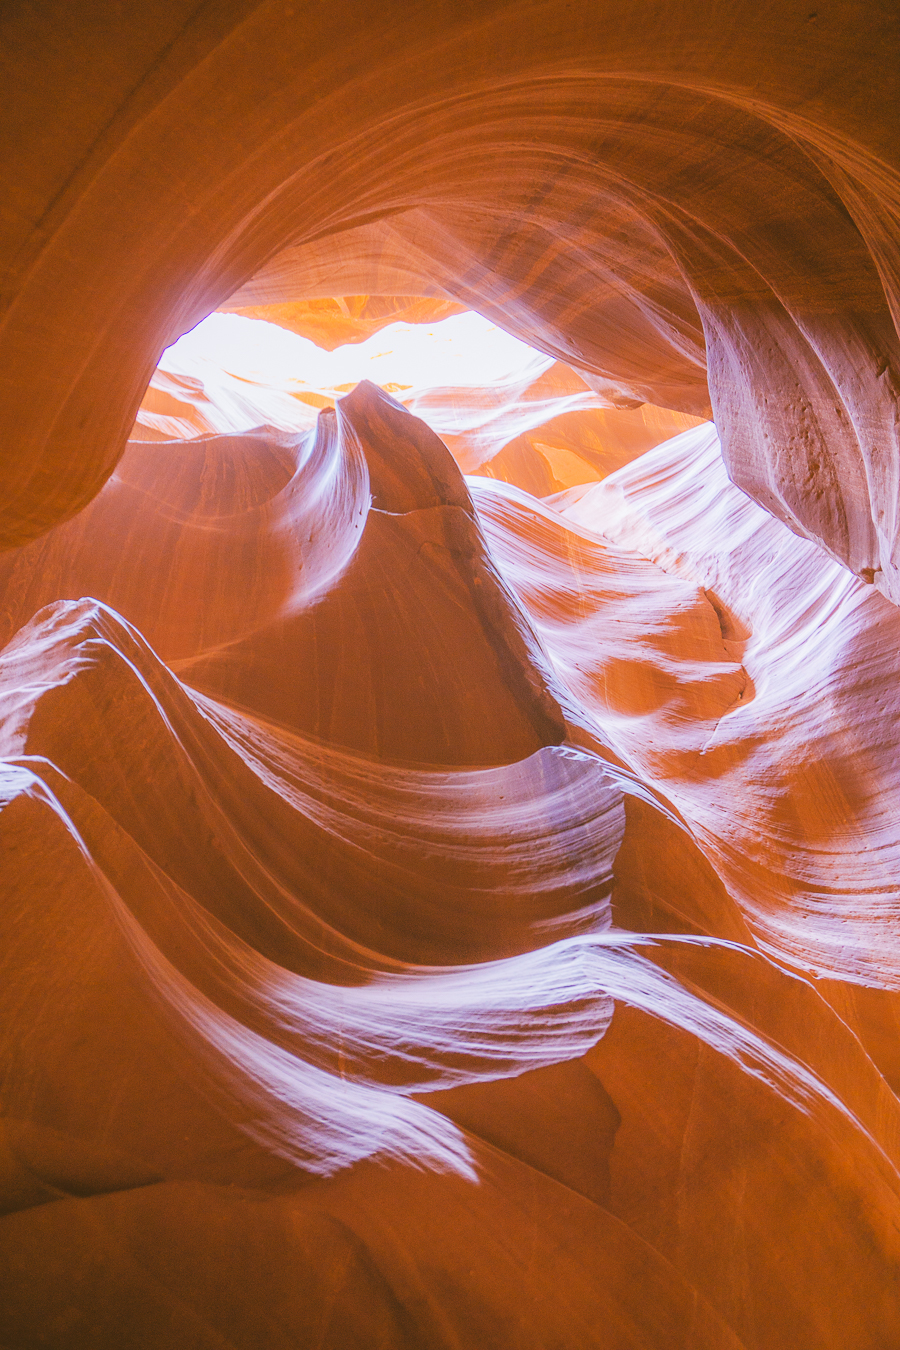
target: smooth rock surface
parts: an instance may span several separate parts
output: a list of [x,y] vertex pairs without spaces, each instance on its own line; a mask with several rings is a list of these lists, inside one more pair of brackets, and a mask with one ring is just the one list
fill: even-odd
[[767,509],[899,601],[897,392],[900,367],[897,230],[900,207],[897,123],[900,22],[892,3],[715,3],[673,4],[542,0],[442,7],[353,4],[300,16],[278,0],[216,0],[196,12],[182,0],[152,0],[141,20],[104,3],[85,16],[48,0],[6,12],[0,46],[11,108],[0,163],[11,188],[3,210],[0,249],[9,262],[0,339],[3,541],[21,544],[84,506],[112,473],[161,350],[218,305],[291,304],[330,295],[424,295],[471,305],[575,368],[607,396],[704,414],[713,406],[731,476]]
[[[298,6],[279,0],[149,0],[137,6],[12,0],[0,14],[0,259],[0,1347],[51,1350],[883,1350],[900,1345],[900,835],[897,727],[900,578],[900,16],[892,0],[499,1]],[[536,349],[508,378],[327,386],[184,360],[172,343],[217,309],[275,321],[328,347],[365,343],[393,322],[456,323],[471,308]]]
[[[32,570],[61,595],[19,628],[0,655],[3,1100],[0,1244],[6,1264],[0,1338],[18,1346],[193,1345],[574,1346],[879,1347],[900,1332],[896,1281],[900,1148],[894,919],[896,753],[854,690],[894,669],[896,608],[729,485],[712,427],[692,428],[604,478],[542,501],[507,483],[463,476],[437,436],[381,390],[362,384],[307,434],[270,431],[133,445],[118,477],[80,517],[8,558],[7,592],[26,612],[40,597],[22,586]],[[828,789],[864,768],[875,788],[836,811]],[[64,596],[106,577],[105,601]]]

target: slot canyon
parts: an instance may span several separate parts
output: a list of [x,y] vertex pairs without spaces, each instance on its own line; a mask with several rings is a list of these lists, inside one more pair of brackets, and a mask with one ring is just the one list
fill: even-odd
[[340,6],[271,0],[3,0],[0,256],[0,1350],[900,1350],[900,9],[895,0],[354,0]]

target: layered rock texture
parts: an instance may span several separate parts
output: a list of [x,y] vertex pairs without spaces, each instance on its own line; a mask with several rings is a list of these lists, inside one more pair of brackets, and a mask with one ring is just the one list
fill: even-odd
[[[8,7],[3,17],[4,86],[10,90],[2,247],[10,262],[2,345],[4,540],[20,543],[86,504],[112,471],[161,348],[221,302],[244,308],[336,296],[429,296],[474,306],[585,373],[597,389],[702,415],[712,403],[732,478],[795,531],[813,538],[896,601],[897,493],[898,264],[897,13],[893,3],[700,3],[488,3],[454,8],[357,4],[308,13],[280,2],[152,0],[141,21],[114,6],[79,11],[45,0],[36,8]],[[34,369],[53,371],[53,384],[33,393]]]
[[[257,1350],[261,1347],[410,1350],[882,1350],[900,1344],[900,851],[898,481],[898,18],[895,5],[561,3],[308,7],[248,1],[73,7],[44,0],[0,15],[5,89],[0,445],[0,1345],[15,1350]],[[326,347],[363,342],[396,321],[434,323],[472,307],[536,348],[520,378],[475,386],[334,387],[249,379],[162,350],[215,308],[280,323]]]
[[711,425],[685,431],[600,481],[540,499],[509,483],[462,475],[439,437],[385,393],[363,383],[305,433],[271,429],[131,444],[114,477],[81,515],[2,561],[10,639],[0,659],[3,771],[4,1246],[9,1294],[0,1322],[12,1345],[210,1344],[560,1345],[877,1346],[900,1331],[896,1290],[900,1057],[896,1051],[897,735],[858,695],[863,683],[885,688],[896,663],[898,610],[730,485]]

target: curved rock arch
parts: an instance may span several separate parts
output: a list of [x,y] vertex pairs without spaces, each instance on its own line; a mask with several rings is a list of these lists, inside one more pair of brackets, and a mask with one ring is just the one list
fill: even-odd
[[[891,77],[873,91],[866,74],[874,40],[888,58],[898,25],[886,8],[779,6],[681,7],[607,6],[602,26],[590,5],[409,7],[379,16],[363,5],[334,15],[296,14],[290,5],[217,5],[183,14],[161,4],[151,10],[140,42],[127,21],[80,28],[84,67],[69,67],[69,90],[103,95],[65,126],[66,91],[47,82],[67,69],[62,32],[55,51],[38,18],[14,27],[9,51],[33,138],[52,145],[10,213],[13,254],[4,331],[5,541],[21,543],[84,506],[113,469],[159,351],[291,245],[314,266],[318,249],[330,266],[371,245],[372,221],[391,221],[398,246],[418,258],[412,270],[583,369],[609,391],[698,411],[707,403],[701,361],[708,348],[712,402],[733,477],[761,503],[896,599],[896,382],[900,351],[890,314],[893,258],[882,201],[899,190],[891,157]],[[45,5],[43,27],[53,32],[63,18]]]
[[269,1345],[277,1316],[290,1345],[767,1347],[872,1350],[900,1341],[897,1272],[898,1040],[897,609],[728,483],[714,427],[695,427],[606,480],[537,498],[500,478],[465,480],[438,437],[383,391],[363,382],[308,434],[273,429],[134,442],[107,484],[160,349],[210,310],[357,292],[462,301],[580,368],[610,402],[715,410],[733,476],[795,531],[808,534],[896,600],[895,267],[897,22],[892,6],[764,4],[411,3],[331,9],[238,0],[153,0],[141,10],[40,0],[0,16],[15,163],[0,216],[8,272],[0,364],[5,542],[44,536],[4,555],[2,722],[2,1204],[12,1283],[0,1337],[10,1343]]

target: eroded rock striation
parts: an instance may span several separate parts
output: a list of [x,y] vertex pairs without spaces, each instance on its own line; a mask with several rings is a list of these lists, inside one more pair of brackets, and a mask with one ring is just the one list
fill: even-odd
[[[273,0],[150,0],[137,10],[42,1],[0,14],[3,84],[0,363],[0,1344],[18,1350],[307,1350],[788,1350],[882,1350],[900,1343],[900,831],[896,702],[900,590],[898,14],[892,4],[606,1],[298,7]],[[321,387],[181,363],[170,344],[216,308],[275,321],[328,347],[472,308],[536,348],[527,369],[480,385]]]
[[[609,396],[703,414],[713,407],[731,477],[766,508],[897,600],[897,229],[900,199],[896,134],[898,25],[893,5],[836,3],[819,12],[808,5],[606,3],[490,3],[452,13],[403,4],[383,11],[358,3],[303,18],[274,0],[190,6],[155,0],[139,27],[127,17],[78,19],[50,0],[26,17],[11,9],[3,31],[5,79],[13,106],[3,178],[13,183],[2,244],[10,265],[4,300],[3,540],[21,543],[86,505],[114,468],[162,348],[217,305],[293,304],[327,296],[422,296],[472,305],[576,368]],[[32,385],[37,369],[54,371],[53,387]]]
[[[601,481],[542,500],[494,479],[464,478],[437,435],[374,385],[361,385],[307,433],[257,432],[132,445],[116,476],[82,515],[4,561],[13,635],[0,657],[3,775],[4,1242],[9,1272],[1,1335],[14,1344],[256,1344],[270,1335],[271,1300],[285,1344],[498,1345],[736,1346],[881,1344],[900,1327],[895,1289],[898,1137],[894,858],[900,828],[884,809],[897,769],[889,732],[852,712],[854,680],[873,678],[871,651],[892,662],[897,609],[730,486],[712,427],[690,429]],[[872,790],[835,803],[849,764],[867,767]],[[843,698],[839,740],[825,708]]]

